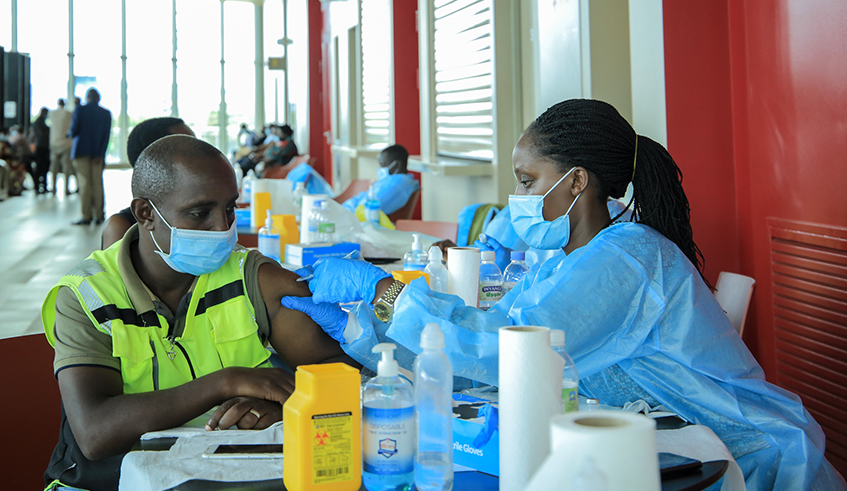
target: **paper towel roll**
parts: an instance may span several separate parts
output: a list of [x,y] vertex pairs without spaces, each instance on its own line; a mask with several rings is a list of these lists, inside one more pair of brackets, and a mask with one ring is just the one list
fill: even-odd
[[309,234],[308,227],[309,229],[309,216],[315,201],[321,199],[325,200],[330,198],[324,194],[314,194],[312,195],[304,195],[302,198],[300,237],[301,243],[308,243],[312,240]]
[[611,491],[659,491],[661,484],[656,446],[656,428],[654,420],[643,415],[616,411],[593,411],[562,414],[551,418],[550,429],[553,450],[527,486],[524,491],[601,489]]
[[447,260],[447,266],[449,274],[449,293],[461,297],[467,306],[474,307],[478,307],[479,282],[480,260],[480,249],[471,247],[453,247],[448,249]]
[[564,362],[550,347],[549,328],[533,326],[511,326],[501,328],[499,332],[499,421],[500,443],[500,489],[506,491],[518,491],[522,489],[550,452],[549,419],[561,410],[561,384]]

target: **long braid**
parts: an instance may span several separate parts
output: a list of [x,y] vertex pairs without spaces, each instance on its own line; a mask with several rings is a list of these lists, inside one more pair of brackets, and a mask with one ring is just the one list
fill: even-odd
[[597,176],[600,187],[600,197],[605,201],[606,197],[620,198],[625,194],[628,183],[633,182],[633,198],[626,208],[632,207],[634,221],[650,226],[675,243],[703,276],[703,256],[694,242],[690,221],[690,206],[681,184],[682,173],[664,147],[647,137],[638,135],[614,107],[602,101],[581,99],[571,99],[559,103],[549,108],[528,127],[526,132],[537,154],[552,159],[563,173],[575,166],[581,166]]

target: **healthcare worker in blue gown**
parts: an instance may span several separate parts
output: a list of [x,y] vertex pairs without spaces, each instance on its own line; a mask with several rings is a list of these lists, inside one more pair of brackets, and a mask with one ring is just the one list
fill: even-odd
[[[370,349],[378,342],[389,340],[408,349],[400,358],[408,369],[422,329],[429,322],[437,322],[444,332],[454,374],[496,386],[498,379],[498,328],[505,325],[536,325],[565,330],[568,350],[580,373],[580,393],[618,407],[629,401],[643,400],[652,406],[662,405],[691,422],[708,426],[720,437],[740,465],[749,490],[845,490],[844,480],[824,457],[825,435],[796,395],[766,382],[764,373],[730,324],[701,275],[702,257],[692,238],[688,201],[681,185],[681,172],[662,145],[636,133],[611,105],[595,100],[568,100],[552,106],[529,126],[513,150],[513,165],[518,184],[508,203],[515,232],[532,248],[565,250],[536,267],[496,305],[486,312],[465,305],[458,297],[429,291],[425,281],[415,280],[400,291],[388,323],[376,320],[370,304],[385,305],[401,288],[381,270],[363,261],[335,259],[317,264],[310,285],[312,299],[283,299],[283,305],[309,313],[351,356],[370,368],[376,364]],[[607,197],[620,198],[632,181],[634,222],[616,222],[607,209]],[[337,302],[361,301],[350,315],[339,311]]]

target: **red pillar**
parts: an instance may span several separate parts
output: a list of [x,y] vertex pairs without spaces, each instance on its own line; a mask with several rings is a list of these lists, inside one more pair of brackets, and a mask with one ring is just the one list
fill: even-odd
[[[394,74],[394,106],[395,142],[403,145],[411,155],[420,155],[420,108],[419,85],[419,63],[417,17],[417,3],[406,0],[393,0]],[[416,219],[421,219],[421,203],[420,196],[412,217]],[[416,172],[411,172],[417,181],[421,182],[421,175]]]
[[308,7],[308,16],[309,28],[308,41],[310,58],[309,59],[309,121],[310,135],[309,146],[314,168],[332,185],[331,158],[331,150],[324,133],[331,130],[330,106],[328,97],[329,93],[329,41],[324,41],[325,35],[324,30],[329,24],[328,13],[323,10],[320,0],[309,0]]

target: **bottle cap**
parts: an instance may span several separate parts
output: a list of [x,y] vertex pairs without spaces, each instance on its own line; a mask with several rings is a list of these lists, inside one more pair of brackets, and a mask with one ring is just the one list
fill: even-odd
[[481,260],[484,261],[495,261],[496,256],[495,251],[481,251]]
[[434,349],[438,350],[443,349],[445,345],[443,333],[438,324],[434,323],[428,323],[422,331],[420,344],[421,348],[428,349]]
[[267,228],[270,233],[270,229],[273,227],[273,222],[271,213],[272,213],[270,209],[269,208],[266,212],[265,227],[268,227]]
[[564,331],[556,329],[550,329],[550,339],[551,347],[565,347],[565,342],[566,337]]
[[438,246],[431,246],[428,252],[429,262],[432,263],[432,262],[441,263],[443,259],[443,254],[441,250]]
[[418,233],[413,233],[413,241],[412,250],[415,251],[422,251],[422,244],[420,238],[420,234]]
[[372,348],[372,352],[382,354],[382,359],[378,363],[378,369],[377,374],[381,377],[392,377],[397,376],[399,371],[397,362],[394,359],[393,355],[396,345],[392,343],[380,343]]
[[510,259],[513,261],[524,261],[525,259],[525,252],[523,251],[512,251],[510,254]]

